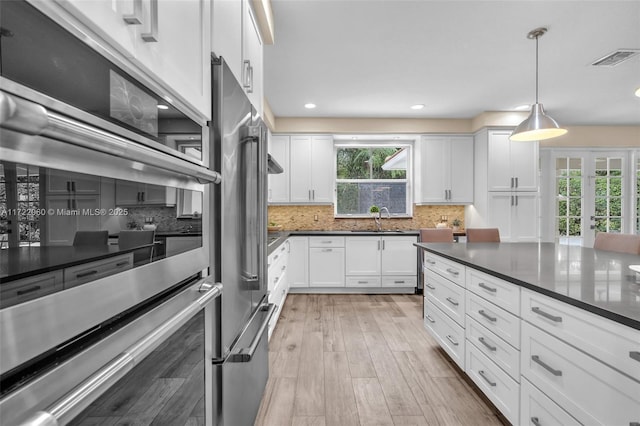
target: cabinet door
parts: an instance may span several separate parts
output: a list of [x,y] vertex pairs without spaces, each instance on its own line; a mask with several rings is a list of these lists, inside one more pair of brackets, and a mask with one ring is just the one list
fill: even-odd
[[241,83],[244,86],[250,101],[259,114],[262,115],[263,89],[262,79],[263,69],[263,50],[261,37],[255,16],[249,0],[243,0],[242,29],[242,55],[243,59],[242,72],[243,73]]
[[311,169],[312,197],[310,201],[320,203],[329,203],[333,202],[333,187],[335,175],[333,161],[333,138],[330,136],[313,136],[311,144],[311,152],[310,163]]
[[47,175],[47,194],[76,194],[83,195],[100,193],[100,178],[98,177],[84,174],[72,173],[66,171],[49,169]]
[[418,258],[417,249],[413,244],[417,242],[417,237],[398,236],[382,237],[382,250],[381,271],[383,275],[416,275],[418,267]]
[[488,227],[496,227],[499,229],[501,241],[512,241],[512,227],[511,223],[512,213],[512,204],[514,204],[514,195],[510,192],[490,192],[488,198]]
[[71,238],[71,243],[75,234],[75,230],[99,230],[102,217],[98,214],[89,214],[89,212],[96,212],[100,207],[100,196],[77,196],[74,201],[75,209],[79,212],[77,217],[76,227]]
[[459,203],[473,203],[474,197],[473,177],[474,175],[474,154],[473,137],[466,137],[450,138],[450,197],[448,202]]
[[309,287],[309,242],[308,237],[291,237],[287,240],[290,242],[290,248],[288,267],[288,274],[290,287]]
[[142,200],[144,204],[167,204],[167,188],[162,186],[154,185],[150,184],[146,184],[141,188],[141,192],[143,192]]
[[97,32],[100,36],[109,41],[119,48],[125,56],[133,56],[135,40],[138,25],[126,22],[125,18],[132,22],[134,11],[134,0],[95,1],[77,0],[68,0],[64,1],[56,0],[59,5],[77,18],[84,22],[90,22],[93,30]]
[[[196,108],[207,118],[211,118],[210,95],[210,60],[209,35],[210,2],[206,0],[143,0],[143,23],[139,26],[139,34],[136,38],[135,58],[148,73],[167,83],[175,95],[182,96],[184,100]],[[153,21],[157,24],[156,41],[152,41],[144,34],[150,34]],[[153,4],[157,4],[157,11],[153,11]]]
[[46,207],[49,211],[53,210],[55,214],[48,214],[45,216],[46,222],[46,240],[45,245],[70,245],[72,244],[76,229],[77,218],[69,214],[62,213],[73,209],[71,196],[49,196],[46,200]]
[[511,237],[512,241],[523,242],[535,242],[539,241],[538,193],[515,192],[514,195],[514,205],[512,209],[511,228]]
[[447,145],[447,138],[443,137],[423,137],[421,141],[421,152],[419,168],[422,176],[421,181],[421,192],[419,202],[427,203],[432,202],[446,202],[445,190],[449,189],[449,178],[450,174],[448,158],[449,158],[449,149]]
[[238,81],[239,83],[242,78],[242,6],[243,2],[236,0],[231,1],[212,1],[212,52],[219,57],[223,57],[225,61]]
[[510,142],[509,138],[511,131],[490,131],[488,135],[488,156],[487,160],[488,174],[488,191],[510,191],[512,188],[512,179],[514,176],[512,172],[510,148]]
[[380,237],[347,237],[345,240],[345,250],[346,275],[359,276],[378,276],[381,272],[381,248],[382,246]]
[[309,282],[310,287],[345,287],[345,248],[309,248]]
[[519,142],[515,141],[511,142],[510,155],[511,173],[515,179],[514,186],[514,190],[519,191],[538,191],[538,168],[539,158],[538,147],[539,145],[537,141],[529,142]]
[[121,180],[116,180],[115,191],[115,198],[117,206],[129,205],[134,205],[138,204],[141,200],[140,195],[141,190],[139,184],[136,182]]
[[294,203],[297,202],[307,203],[311,201],[311,172],[310,168],[311,158],[311,136],[290,136],[290,201]]
[[272,136],[269,140],[269,152],[272,156],[284,169],[283,173],[277,174],[270,174],[268,177],[268,202],[273,203],[289,202],[290,193],[289,186],[289,136]]

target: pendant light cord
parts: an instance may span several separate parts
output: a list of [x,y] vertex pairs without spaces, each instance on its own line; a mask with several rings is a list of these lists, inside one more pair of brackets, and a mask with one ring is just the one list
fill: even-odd
[[539,67],[538,66],[538,43],[539,35],[536,35],[535,39],[536,41],[536,104],[538,104],[538,78],[539,80],[538,71]]

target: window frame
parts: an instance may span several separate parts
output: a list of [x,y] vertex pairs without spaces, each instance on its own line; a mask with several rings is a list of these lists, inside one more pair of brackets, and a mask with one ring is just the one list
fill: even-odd
[[[371,218],[370,213],[356,214],[338,214],[338,183],[363,183],[386,182],[400,182],[404,181],[406,188],[406,210],[404,214],[396,213],[391,214],[391,219],[409,219],[413,217],[413,195],[414,157],[414,145],[413,140],[364,140],[360,141],[335,141],[333,155],[333,192],[334,218],[339,219],[348,219]],[[407,167],[405,179],[337,179],[337,160],[338,150],[342,148],[405,148],[407,151]]]

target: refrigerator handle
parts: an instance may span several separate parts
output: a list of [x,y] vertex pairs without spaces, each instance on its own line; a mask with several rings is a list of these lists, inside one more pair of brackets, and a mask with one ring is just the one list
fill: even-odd
[[258,314],[267,310],[267,313],[262,322],[256,334],[253,338],[249,347],[243,348],[236,351],[233,347],[228,358],[228,362],[241,363],[250,362],[267,327],[271,318],[276,311],[277,305],[273,303],[261,305],[254,313],[248,322],[247,325],[237,340],[240,341],[247,330]]

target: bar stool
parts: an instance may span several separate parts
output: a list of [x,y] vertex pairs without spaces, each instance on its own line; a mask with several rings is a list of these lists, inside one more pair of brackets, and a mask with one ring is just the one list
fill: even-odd
[[593,249],[640,255],[640,235],[624,234],[601,232],[597,232]]
[[500,242],[499,228],[467,228],[466,231],[467,243],[480,242]]

